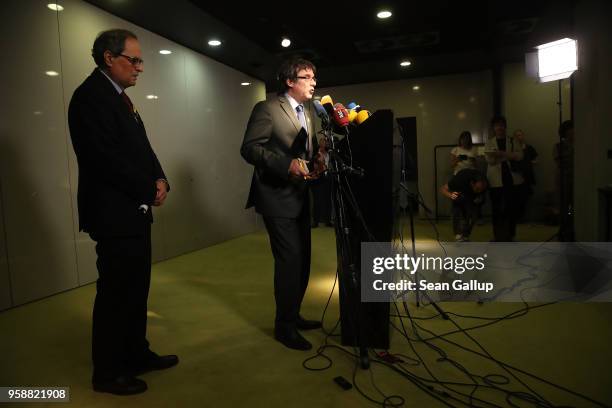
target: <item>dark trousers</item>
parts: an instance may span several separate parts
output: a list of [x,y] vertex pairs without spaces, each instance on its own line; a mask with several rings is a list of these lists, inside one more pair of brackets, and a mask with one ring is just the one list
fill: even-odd
[[518,188],[515,186],[503,186],[505,187],[490,188],[489,191],[491,200],[492,212],[492,218],[494,237],[495,241],[508,242],[513,240],[516,234],[516,229],[517,217],[519,209],[518,198]]
[[517,222],[525,222],[527,219],[527,205],[531,196],[533,195],[533,190],[531,185],[525,182],[515,187],[518,191],[517,208]]
[[479,207],[469,198],[465,198],[461,196],[452,202],[452,208],[453,230],[455,235],[460,234],[466,238],[470,236],[474,223],[478,217]]
[[148,223],[141,234],[127,237],[106,237],[91,233],[92,239],[96,240],[97,266],[99,275],[93,313],[92,351],[94,369],[93,381],[103,381],[124,374],[129,367],[146,358],[146,354],[149,350],[149,344],[146,338],[147,310],[147,301],[150,284],[151,268],[151,248],[150,225]]
[[264,222],[270,238],[271,247],[274,258],[274,291],[276,306],[275,326],[277,330],[294,330],[299,313],[301,304],[309,281],[311,253],[311,231],[309,209],[307,202],[298,218],[264,217]]

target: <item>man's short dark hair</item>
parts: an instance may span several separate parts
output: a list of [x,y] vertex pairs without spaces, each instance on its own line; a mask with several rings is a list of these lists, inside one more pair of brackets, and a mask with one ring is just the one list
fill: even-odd
[[463,131],[459,136],[458,141],[458,145],[462,146],[462,142],[466,142],[464,143],[466,144],[468,149],[471,149],[473,145],[472,136],[470,132],[468,131]]
[[290,59],[285,60],[281,65],[278,71],[277,78],[280,84],[281,90],[287,90],[288,88],[286,81],[288,80],[295,81],[299,71],[301,70],[310,69],[316,74],[316,68],[314,64],[308,60],[300,57],[295,57]]
[[119,55],[124,51],[126,39],[131,38],[137,40],[137,36],[129,30],[121,29],[111,29],[100,33],[96,38],[93,45],[92,54],[94,60],[98,67],[105,69],[106,65],[104,59],[104,52],[108,50],[114,55]]
[[497,123],[503,124],[504,128],[507,128],[507,122],[505,117],[501,115],[497,115],[492,118],[490,124],[492,128]]

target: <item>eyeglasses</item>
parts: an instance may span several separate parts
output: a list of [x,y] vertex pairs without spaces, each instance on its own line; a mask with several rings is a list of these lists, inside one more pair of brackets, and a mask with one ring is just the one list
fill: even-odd
[[317,79],[316,77],[304,76],[298,76],[295,78],[299,79],[303,79],[307,81],[309,81],[316,84],[317,83]]
[[134,66],[143,65],[145,61],[138,57],[132,57],[122,54],[116,54],[116,56],[121,56],[125,58]]

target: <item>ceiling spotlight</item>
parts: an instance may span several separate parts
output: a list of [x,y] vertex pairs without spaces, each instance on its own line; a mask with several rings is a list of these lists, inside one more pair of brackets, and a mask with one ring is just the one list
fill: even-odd
[[417,91],[421,88],[420,87],[419,85],[415,85],[411,88],[415,91]]
[[49,3],[51,4],[47,4],[47,7],[52,10],[55,11],[61,11],[65,8],[64,7],[58,4],[54,3]]
[[406,61],[402,61],[400,64],[401,67],[407,67],[411,65],[411,62],[407,60]]
[[59,75],[59,73],[55,71],[46,71],[45,74],[49,76],[54,77]]
[[281,46],[286,48],[290,46],[291,44],[291,40],[288,38],[284,37],[281,42]]
[[147,95],[146,98],[150,100],[154,100],[158,99],[158,96],[156,95],[150,94],[152,95]]
[[377,13],[377,17],[380,19],[386,19],[392,16],[392,14],[390,11],[386,10],[383,10]]
[[164,49],[163,49],[158,52],[163,55],[168,55],[172,53],[172,51]]
[[241,86],[248,86],[252,84],[249,82],[243,82],[242,81]]
[[221,41],[216,39],[213,39],[208,41],[208,45],[215,47],[219,46],[221,45]]

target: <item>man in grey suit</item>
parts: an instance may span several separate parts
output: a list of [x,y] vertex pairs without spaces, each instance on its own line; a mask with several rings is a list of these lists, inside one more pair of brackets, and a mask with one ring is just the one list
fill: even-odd
[[[311,241],[308,190],[308,180],[316,177],[323,165],[319,154],[310,105],[316,83],[315,66],[309,61],[298,58],[283,62],[279,71],[278,78],[284,90],[268,100],[257,103],[253,109],[244,137],[240,153],[246,161],[255,167],[246,208],[254,206],[257,212],[262,215],[270,238],[271,247],[275,262],[274,275],[274,289],[276,305],[275,338],[290,349],[307,350],[313,346],[297,331],[321,328],[321,322],[304,319],[300,314],[300,308],[308,283],[310,271]],[[312,173],[305,163],[312,163]]]

